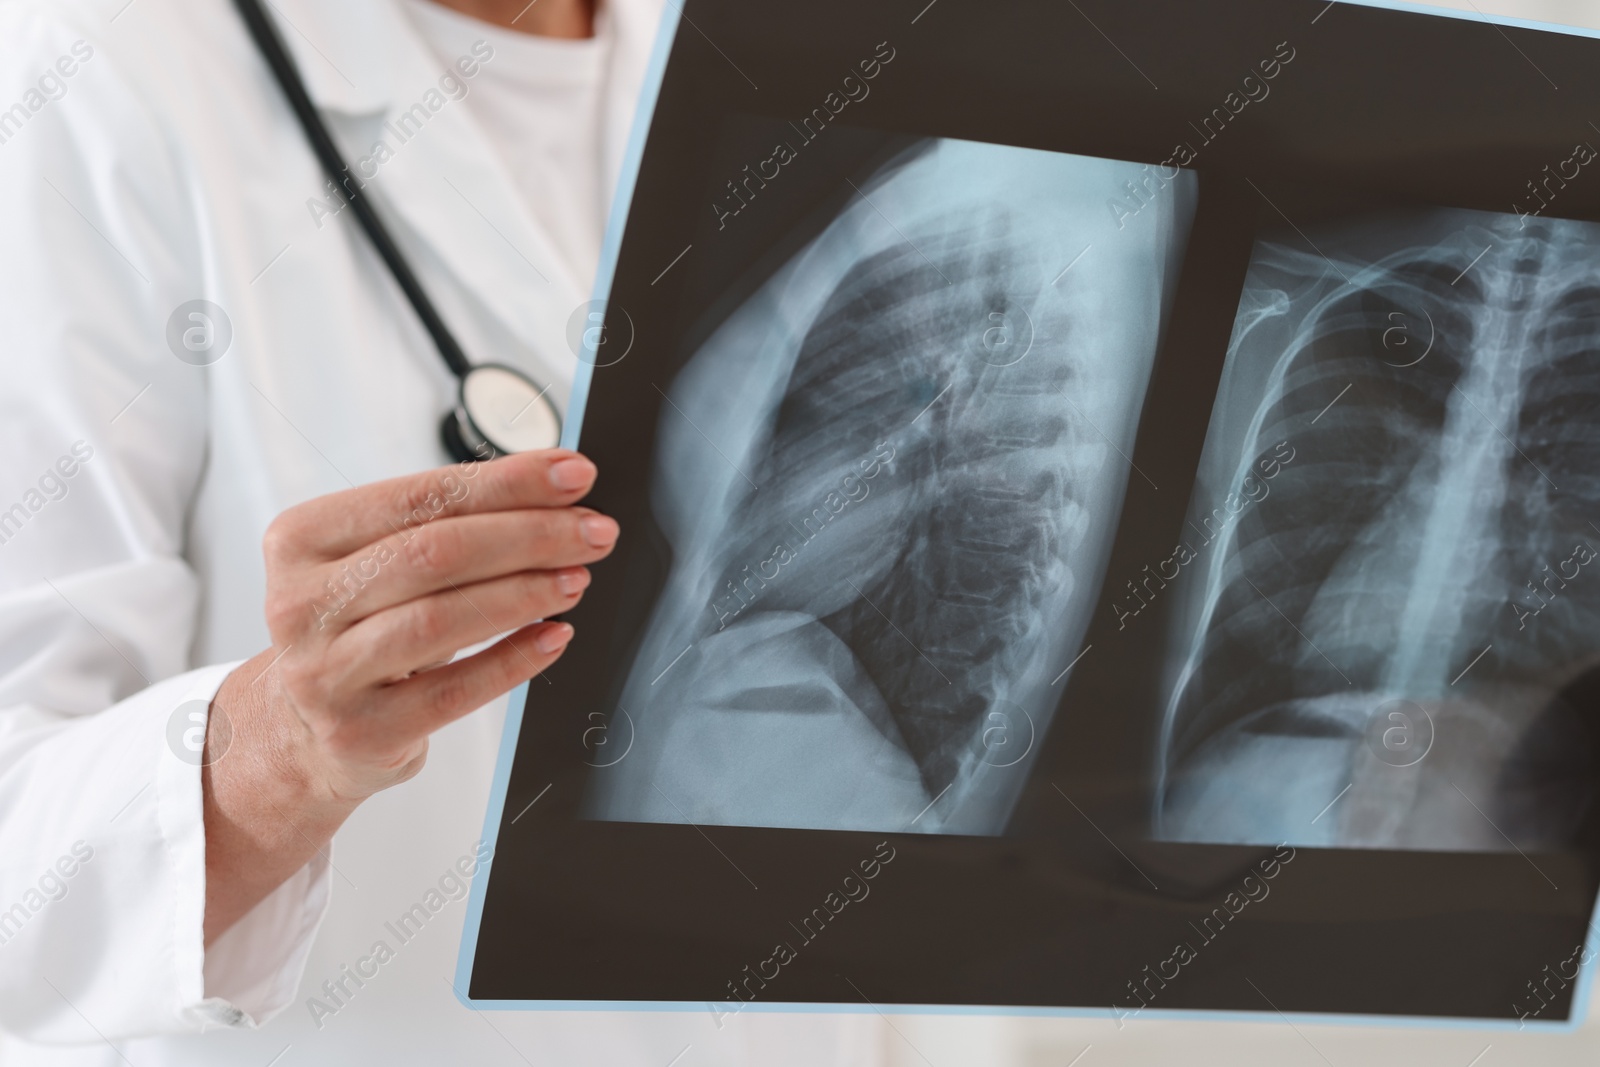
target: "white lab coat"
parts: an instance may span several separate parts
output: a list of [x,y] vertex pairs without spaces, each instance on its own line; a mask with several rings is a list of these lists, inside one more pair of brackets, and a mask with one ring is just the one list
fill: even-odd
[[[447,462],[436,431],[454,382],[349,213],[326,218],[324,178],[228,0],[5,0],[0,9],[0,1063],[73,1065],[520,1063],[693,1064],[876,1064],[886,1044],[876,1018],[744,1014],[718,1028],[710,1013],[472,1013],[450,989],[466,904],[452,899],[403,946],[384,931],[475,849],[482,827],[504,701],[440,732],[421,776],[366,803],[338,834],[330,859],[311,862],[209,950],[203,949],[204,849],[199,768],[179,758],[186,702],[206,703],[234,664],[266,647],[260,538],[275,514],[307,498]],[[380,169],[374,188],[424,283],[473,357],[520,365],[564,395],[576,361],[564,338],[570,314],[589,298],[590,281],[563,268],[462,102],[449,100]],[[271,0],[313,96],[353,161],[367,154],[385,119],[423,99],[444,72],[393,0]],[[661,0],[607,0],[616,45],[606,114],[606,175],[616,175]],[[209,366],[179,360],[169,342],[169,318],[195,298],[223,308],[232,342]],[[306,1003],[383,938],[396,954],[328,1016]]]
[[[259,537],[277,511],[315,495],[444,462],[434,430],[452,395],[450,377],[347,213],[318,229],[306,201],[325,195],[321,175],[226,0],[0,0],[0,707],[0,1062],[9,1067],[295,1067],[360,1064],[598,1064],[634,1067],[760,1064],[986,1063],[1069,1062],[1092,1044],[1087,1064],[1319,1062],[1305,1040],[1345,1062],[1466,1062],[1493,1041],[1492,1063],[1578,1064],[1592,1059],[1595,1025],[1574,1036],[1138,1021],[1119,1031],[1109,1017],[1024,1023],[913,1016],[883,1031],[874,1017],[739,1014],[718,1031],[709,1014],[471,1013],[450,991],[465,904],[453,900],[318,1029],[305,1002],[363,956],[478,841],[503,709],[485,709],[436,735],[425,772],[363,805],[336,838],[332,869],[314,862],[205,953],[202,943],[203,858],[198,771],[168,749],[167,722],[187,700],[206,701],[234,662],[266,647]],[[494,155],[455,101],[382,168],[376,189],[427,286],[474,358],[519,362],[564,384],[572,364],[562,337],[569,312],[588,297],[586,279],[566,278]],[[415,102],[442,73],[389,0],[271,0],[319,105],[357,159],[388,112]],[[614,173],[659,0],[610,0],[620,41],[606,168]],[[206,368],[179,362],[164,336],[174,308],[197,297],[222,305],[233,327],[230,349]],[[28,93],[54,67],[33,111]]]

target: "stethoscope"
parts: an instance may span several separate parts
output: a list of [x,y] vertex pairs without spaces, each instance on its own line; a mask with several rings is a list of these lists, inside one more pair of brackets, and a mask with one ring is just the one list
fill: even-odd
[[445,447],[457,461],[487,460],[503,454],[556,447],[561,433],[561,415],[537,383],[517,369],[502,364],[472,364],[434,306],[333,142],[331,135],[312,105],[304,84],[282,40],[258,0],[234,0],[253,39],[289,101],[307,139],[325,171],[355,213],[360,224],[419,317],[445,363],[459,381],[456,409],[446,414],[439,429]]

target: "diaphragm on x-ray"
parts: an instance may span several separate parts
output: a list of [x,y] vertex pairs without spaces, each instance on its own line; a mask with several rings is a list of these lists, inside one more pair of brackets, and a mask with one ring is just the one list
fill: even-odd
[[1154,807],[1157,837],[1187,841],[1493,851],[1564,843],[1590,804],[1589,743],[1570,694],[1600,657],[1600,373],[1600,224],[1463,211],[1427,210],[1358,219],[1255,245],[1182,543],[1127,590],[1117,612],[1129,620],[1163,598],[1175,598]]
[[1196,176],[1098,158],[946,139],[920,143],[874,172],[830,223],[728,317],[668,384],[654,460],[651,505],[674,560],[618,702],[637,732],[631,756],[592,775],[587,812],[604,820],[986,834],[1002,832],[1060,696],[1060,674],[1077,656],[1104,577],[1140,411],[1195,206]]

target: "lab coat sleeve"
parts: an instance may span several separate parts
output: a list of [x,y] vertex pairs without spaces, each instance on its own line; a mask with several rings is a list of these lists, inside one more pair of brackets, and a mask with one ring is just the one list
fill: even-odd
[[205,876],[200,767],[191,747],[215,691],[234,664],[188,669],[198,607],[198,579],[183,558],[185,520],[207,457],[206,368],[178,360],[167,341],[168,319],[182,302],[207,295],[208,257],[223,254],[200,239],[202,198],[184,182],[183,154],[117,64],[115,25],[73,26],[54,4],[0,2],[0,697],[0,1028],[37,1042],[81,1043],[260,1022],[291,1001],[328,897],[328,860],[323,856],[296,875],[206,951],[202,935]]

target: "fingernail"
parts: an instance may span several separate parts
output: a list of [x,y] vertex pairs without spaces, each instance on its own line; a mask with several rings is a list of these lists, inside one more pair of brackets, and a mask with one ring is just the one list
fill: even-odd
[[561,572],[557,575],[556,582],[558,589],[564,594],[569,596],[574,595],[584,590],[590,583],[590,575],[586,568]]
[[582,457],[572,457],[554,463],[548,469],[547,475],[552,487],[563,490],[572,490],[584,487],[593,479],[596,469],[592,462]]
[[584,518],[580,524],[583,538],[590,545],[597,548],[610,546],[617,538],[619,533],[619,525],[609,517],[596,515]]
[[569,624],[561,623],[547,629],[542,632],[536,640],[536,645],[540,652],[547,655],[552,654],[564,648],[570,641],[574,633],[573,627]]

